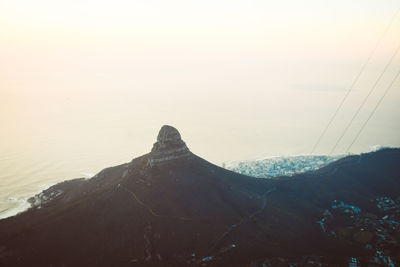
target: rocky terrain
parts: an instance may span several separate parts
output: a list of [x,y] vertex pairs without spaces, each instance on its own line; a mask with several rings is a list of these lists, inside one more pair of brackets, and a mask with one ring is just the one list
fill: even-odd
[[191,154],[185,143],[181,138],[180,133],[173,127],[166,125],[161,128],[157,138],[157,141],[154,145],[149,157],[148,163],[151,166],[167,161],[182,158],[188,158]]
[[[346,157],[316,171],[299,175],[262,179],[242,175],[216,166],[190,152],[176,129],[170,126],[163,126],[150,153],[134,159],[128,163],[105,169],[90,179],[77,179],[64,182],[51,187],[30,200],[32,208],[21,214],[0,221],[0,266],[291,266],[347,266],[349,261],[366,262],[381,252],[394,263],[398,263],[400,254],[398,229],[390,229],[391,244],[381,243],[378,229],[385,229],[379,221],[368,228],[373,237],[365,237],[361,230],[366,214],[374,214],[381,219],[397,222],[397,208],[390,208],[382,214],[377,211],[378,203],[383,210],[389,204],[396,207],[396,202],[386,202],[386,198],[393,200],[400,196],[400,149],[389,149],[363,155]],[[358,208],[360,213],[353,214]]]

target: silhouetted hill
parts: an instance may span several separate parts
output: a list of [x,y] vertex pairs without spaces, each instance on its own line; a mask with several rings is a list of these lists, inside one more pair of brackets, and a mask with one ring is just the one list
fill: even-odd
[[[280,264],[285,265],[287,259],[295,260],[302,259],[304,255],[322,255],[330,264],[346,262],[349,255],[368,255],[364,244],[345,236],[333,237],[323,231],[317,222],[336,199],[372,212],[378,213],[371,199],[383,196],[400,197],[399,175],[400,149],[394,149],[344,158],[311,174],[271,179],[259,179],[238,174],[216,166],[191,153],[175,128],[164,125],[151,152],[128,163],[105,169],[89,180],[79,179],[64,182],[51,187],[31,200],[33,208],[17,216],[0,221],[0,263],[6,266],[206,266],[240,266],[255,265],[280,259]],[[342,226],[331,219],[330,228],[335,229]]]

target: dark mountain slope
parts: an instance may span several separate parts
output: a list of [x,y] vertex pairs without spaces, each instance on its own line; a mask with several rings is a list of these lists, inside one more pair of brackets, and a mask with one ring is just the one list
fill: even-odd
[[304,174],[295,176],[291,178],[283,178],[277,179],[277,187],[282,191],[286,191],[303,199],[312,201],[321,206],[329,206],[333,200],[338,199],[348,202],[353,202],[361,208],[366,208],[371,207],[371,203],[370,199],[384,195],[395,198],[400,195],[400,149],[386,149],[377,152],[358,155],[359,156],[349,156],[333,163],[310,174]]
[[[346,158],[312,174],[268,180],[244,176],[218,167],[192,154],[181,139],[177,130],[169,126],[163,126],[151,153],[135,159],[129,163],[105,169],[90,180],[78,179],[64,182],[54,186],[32,199],[33,208],[17,216],[0,221],[0,263],[6,266],[159,266],[218,265],[243,266],[261,258],[276,257],[292,257],[309,254],[331,255],[349,255],[353,253],[364,253],[363,248],[351,240],[340,238],[333,239],[323,233],[317,223],[324,209],[335,199],[351,201],[359,205],[366,205],[369,198],[388,192],[393,195],[399,195],[399,150],[383,151],[363,156],[361,160],[356,157]],[[342,258],[332,259],[341,262]]]

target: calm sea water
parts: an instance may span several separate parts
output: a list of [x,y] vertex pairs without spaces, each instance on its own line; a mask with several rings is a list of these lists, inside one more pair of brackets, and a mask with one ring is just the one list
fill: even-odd
[[[90,177],[104,167],[119,163],[116,161],[110,160],[106,157],[95,157],[91,158],[86,155],[79,155],[72,153],[54,155],[50,154],[46,156],[42,154],[49,151],[44,147],[41,152],[39,147],[35,149],[27,146],[23,150],[6,153],[3,149],[0,159],[0,218],[8,217],[24,210],[29,207],[27,199],[52,185],[64,180],[81,177]],[[130,160],[127,157],[126,161]]]

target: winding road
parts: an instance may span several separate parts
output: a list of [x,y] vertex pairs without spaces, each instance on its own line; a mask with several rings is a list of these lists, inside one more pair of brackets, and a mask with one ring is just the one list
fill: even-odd
[[155,217],[164,218],[176,219],[188,221],[190,220],[194,220],[192,218],[180,217],[176,216],[166,215],[159,214],[156,212],[150,207],[140,200],[135,193],[123,186],[119,184],[116,188],[120,188],[127,192],[133,197],[136,202],[142,206],[147,209],[150,214]]
[[265,208],[267,204],[267,196],[272,192],[276,190],[276,187],[274,187],[270,189],[263,194],[263,204],[261,208],[253,213],[246,217],[241,219],[240,221],[229,226],[226,231],[221,234],[214,242],[210,249],[210,252],[214,249],[216,245],[234,229],[254,217],[261,213]]

